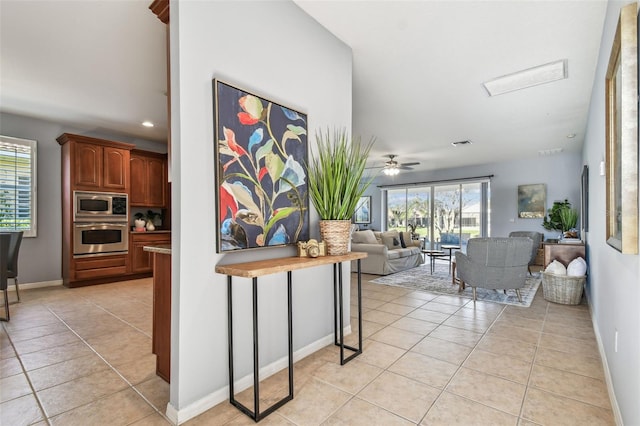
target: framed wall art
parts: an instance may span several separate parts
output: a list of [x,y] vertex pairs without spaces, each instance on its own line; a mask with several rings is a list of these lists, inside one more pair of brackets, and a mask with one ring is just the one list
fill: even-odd
[[306,168],[308,148],[307,137],[307,116],[302,113],[214,78],[213,82],[214,114],[215,161],[216,172],[217,251],[222,252],[288,245],[309,239],[309,216]]
[[637,7],[634,3],[621,8],[620,16],[611,52],[605,81],[606,95],[605,117],[606,125],[606,240],[608,245],[625,254],[638,254],[638,109],[637,96],[638,92],[637,59]]
[[354,224],[371,224],[371,196],[361,196],[354,214]]
[[546,196],[546,184],[530,184],[528,185],[518,185],[518,217],[526,219],[537,218],[542,218],[545,216]]

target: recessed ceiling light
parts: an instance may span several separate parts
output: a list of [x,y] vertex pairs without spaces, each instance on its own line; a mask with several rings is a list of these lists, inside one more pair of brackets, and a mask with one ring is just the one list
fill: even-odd
[[568,78],[567,59],[561,60],[538,66],[513,73],[482,83],[490,96],[494,96],[542,84],[564,79]]
[[554,155],[562,152],[563,150],[563,148],[556,148],[554,149],[549,149],[537,151],[540,156],[545,156]]
[[151,128],[154,127],[154,123],[150,121],[143,121],[142,124],[145,127]]
[[576,137],[576,134],[574,133],[569,133],[571,134],[567,134],[566,136],[568,139],[572,139]]
[[462,141],[454,142],[450,143],[455,147],[461,146],[464,145],[469,145],[473,143],[469,140],[464,140]]

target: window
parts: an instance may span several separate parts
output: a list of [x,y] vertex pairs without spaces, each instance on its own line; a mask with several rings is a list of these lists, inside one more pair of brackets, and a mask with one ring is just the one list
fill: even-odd
[[489,236],[489,178],[470,178],[463,181],[446,181],[408,185],[396,189],[382,187],[386,214],[386,230],[398,229],[403,231],[409,228],[414,228],[420,239],[424,241],[425,248],[437,249],[441,244],[460,244],[462,252],[466,250],[466,242],[470,237]]
[[23,230],[25,237],[36,237],[36,222],[37,215],[36,206],[36,159],[37,145],[36,141],[0,136],[0,230]]

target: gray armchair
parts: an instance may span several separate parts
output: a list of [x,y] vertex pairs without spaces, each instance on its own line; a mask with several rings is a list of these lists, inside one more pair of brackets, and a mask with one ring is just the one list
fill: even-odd
[[533,243],[531,257],[528,264],[528,271],[531,276],[532,274],[530,267],[534,264],[537,256],[537,251],[544,237],[543,233],[532,231],[514,231],[509,234],[509,237],[527,237],[532,239]]
[[460,281],[460,289],[464,288],[465,284],[471,286],[473,290],[473,299],[475,304],[477,287],[491,289],[515,289],[519,301],[522,301],[519,289],[524,286],[527,274],[528,263],[530,259],[533,242],[529,237],[513,237],[511,238],[473,238],[468,241],[467,254],[457,251],[456,256],[457,270]]

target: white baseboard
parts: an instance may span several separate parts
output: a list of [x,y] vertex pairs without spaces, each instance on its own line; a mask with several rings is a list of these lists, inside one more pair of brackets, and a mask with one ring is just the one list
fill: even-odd
[[610,371],[608,365],[606,354],[597,323],[593,312],[591,308],[592,304],[587,291],[586,295],[588,302],[589,310],[596,339],[602,363],[608,392],[614,418],[616,425],[624,425],[619,406],[616,399]]
[[[40,282],[28,283],[19,283],[19,289],[23,290],[48,287],[59,286],[63,285],[63,279],[47,281]],[[9,284],[7,290],[11,292],[15,292],[15,286],[12,279],[8,279]]]
[[[220,403],[229,399],[229,386],[225,386],[194,402],[179,410],[174,407],[170,402],[167,404],[166,415],[175,425],[179,425],[199,415]],[[294,352],[293,357],[294,363],[334,342],[334,334],[330,334]],[[264,367],[260,368],[259,375],[262,380],[288,367],[288,357],[285,356]],[[253,386],[253,373],[234,381],[234,392],[240,392],[252,386]],[[350,325],[345,328],[344,334],[345,336],[351,333],[351,327]]]

